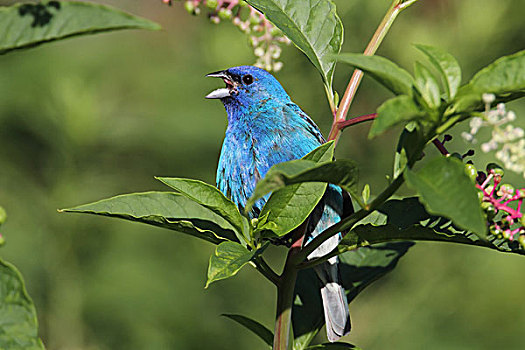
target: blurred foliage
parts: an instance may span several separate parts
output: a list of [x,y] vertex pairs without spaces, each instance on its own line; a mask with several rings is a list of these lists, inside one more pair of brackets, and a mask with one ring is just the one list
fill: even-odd
[[[180,6],[167,7],[160,1],[111,1],[102,1],[160,23],[165,30],[156,33],[133,31],[73,39],[0,57],[0,201],[11,216],[1,230],[8,243],[2,249],[2,256],[17,265],[24,275],[38,311],[41,336],[48,349],[265,349],[265,344],[234,323],[218,316],[223,313],[241,313],[254,317],[270,328],[273,320],[274,288],[256,274],[243,272],[227,283],[219,282],[204,290],[207,262],[213,246],[166,230],[101,218],[59,215],[55,209],[127,192],[166,188],[153,179],[154,175],[198,178],[212,184],[226,121],[223,107],[203,98],[218,82],[204,78],[205,73],[255,61],[245,37],[230,24],[215,26],[203,18],[192,18]],[[521,333],[525,319],[522,297],[525,283],[521,278],[525,265],[522,257],[496,253],[485,249],[433,243],[418,243],[392,274],[371,287],[351,304],[354,329],[347,339],[365,349],[471,349],[522,349]],[[414,59],[422,57],[411,43],[432,44],[452,53],[462,65],[464,79],[496,58],[523,49],[525,41],[522,20],[525,4],[519,0],[485,1],[422,0],[399,17],[378,53],[411,70]],[[386,184],[384,175],[390,172],[393,156],[384,150],[394,148],[396,131],[368,141],[368,124],[346,129],[336,152],[338,157],[355,159],[361,169],[361,178],[370,182],[372,196]],[[303,55],[291,46],[283,51],[284,68],[277,76],[294,100],[327,132],[331,119],[320,77]],[[346,30],[343,51],[362,52],[390,1],[336,0]],[[366,77],[350,113],[356,115],[371,113],[390,93]],[[352,70],[339,64],[333,86],[341,94]],[[525,102],[519,101],[508,105],[518,116],[516,124],[524,126]],[[461,140],[459,127],[448,149],[460,152],[470,147]],[[473,160],[481,169],[494,155],[477,153]],[[508,175],[508,180],[519,186],[522,177]]]
[[43,344],[38,337],[38,329],[36,311],[31,299],[27,294],[22,276],[14,266],[0,259],[0,346],[2,349],[25,350],[44,350]]

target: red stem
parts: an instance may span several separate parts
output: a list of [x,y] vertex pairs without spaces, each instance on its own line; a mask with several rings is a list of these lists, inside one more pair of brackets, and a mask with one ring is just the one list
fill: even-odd
[[442,142],[440,142],[437,138],[432,141],[433,143],[437,148],[440,152],[442,154],[446,156],[448,156],[450,153],[445,147]]
[[372,113],[374,114],[369,114],[356,117],[352,118],[351,119],[337,122],[337,127],[340,131],[352,125],[356,125],[357,124],[375,119],[377,117],[377,113]]
[[485,180],[481,185],[481,189],[482,188],[484,189],[492,179],[493,178],[493,174],[489,174],[487,178]]
[[[496,209],[505,211],[509,214],[514,218],[520,218],[524,215],[522,213],[509,207],[508,206],[501,203],[496,199],[492,197],[492,194],[488,194],[483,187],[477,184],[476,183],[476,187],[483,192],[484,196],[484,200],[488,200]],[[495,185],[494,188],[496,187]]]
[[[491,197],[492,197],[498,186],[500,182],[500,181],[497,180],[500,178],[496,177],[494,180],[494,185],[491,191],[490,196]],[[500,203],[500,201],[497,202]]]

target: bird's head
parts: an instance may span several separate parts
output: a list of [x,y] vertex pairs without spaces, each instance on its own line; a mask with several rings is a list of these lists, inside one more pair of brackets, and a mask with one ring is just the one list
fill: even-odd
[[205,98],[214,99],[220,99],[226,105],[244,105],[248,106],[257,104],[270,99],[276,99],[284,101],[288,101],[289,97],[278,81],[269,73],[263,69],[252,66],[239,66],[208,74],[207,77],[215,77],[222,78],[227,87],[215,90],[208,94]]

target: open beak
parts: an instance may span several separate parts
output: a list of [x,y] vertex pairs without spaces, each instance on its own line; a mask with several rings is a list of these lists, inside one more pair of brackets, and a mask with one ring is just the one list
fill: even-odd
[[213,77],[222,78],[226,85],[226,87],[217,89],[209,93],[205,98],[212,99],[220,99],[228,97],[231,97],[233,93],[236,93],[236,85],[230,76],[226,71],[218,71],[206,75],[206,77]]

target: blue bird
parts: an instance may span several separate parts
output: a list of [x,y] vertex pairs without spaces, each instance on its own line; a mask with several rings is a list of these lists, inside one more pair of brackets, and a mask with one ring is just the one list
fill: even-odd
[[[228,124],[219,160],[216,179],[218,188],[242,209],[247,201],[252,194],[257,183],[267,172],[275,164],[300,158],[326,142],[315,123],[293,102],[277,80],[265,70],[251,66],[241,66],[208,74],[207,77],[218,77],[224,80],[226,87],[212,91],[206,98],[221,100],[227,112]],[[328,339],[333,342],[350,332],[350,320],[347,300],[343,288],[338,281],[338,258],[334,257],[326,262],[317,266],[315,270],[320,280],[326,327]],[[343,214],[343,191],[337,186],[329,185],[323,198],[310,217],[305,238],[306,245],[317,235],[330,226],[338,222]],[[309,255],[309,259],[323,256],[336,247],[341,238],[339,234],[326,241]],[[256,203],[250,214],[252,218],[257,217],[265,203],[266,197]]]

